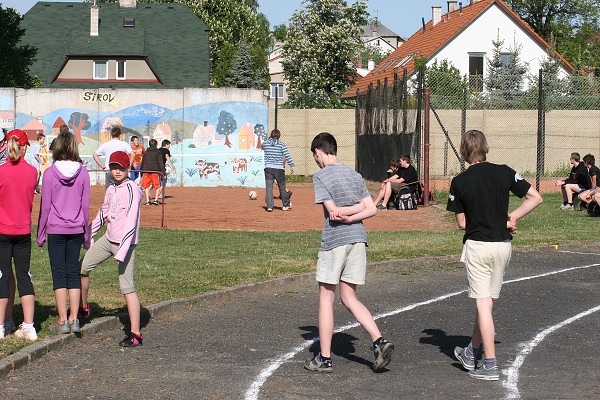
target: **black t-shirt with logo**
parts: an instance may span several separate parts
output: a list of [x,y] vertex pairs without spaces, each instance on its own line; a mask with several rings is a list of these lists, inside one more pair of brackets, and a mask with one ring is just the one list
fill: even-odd
[[464,213],[466,218],[466,229],[463,242],[467,239],[488,242],[500,242],[512,239],[512,236],[506,226],[508,217],[509,197],[510,192],[521,198],[525,196],[531,185],[512,169],[505,165],[500,165],[486,162],[471,165],[467,170],[454,178],[451,183],[447,206],[447,210],[456,213]]

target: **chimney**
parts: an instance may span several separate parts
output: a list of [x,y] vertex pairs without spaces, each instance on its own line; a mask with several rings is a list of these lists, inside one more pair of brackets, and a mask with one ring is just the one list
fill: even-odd
[[133,9],[137,8],[137,0],[119,0],[119,8],[133,8]]
[[460,15],[462,15],[463,9],[463,3],[461,2],[459,2],[459,5]]
[[453,12],[457,10],[457,1],[447,1],[448,10],[448,14],[449,13]]
[[442,7],[440,6],[432,6],[432,26],[434,26],[441,21],[441,17]]
[[98,6],[94,4],[90,9],[90,36],[98,36],[99,34],[99,6]]
[[369,60],[368,63],[368,71],[372,71],[375,67],[375,63],[374,60]]

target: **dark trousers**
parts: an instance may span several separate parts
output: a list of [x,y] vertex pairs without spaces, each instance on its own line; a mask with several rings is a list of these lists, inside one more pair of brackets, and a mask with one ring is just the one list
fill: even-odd
[[48,250],[53,280],[53,286],[54,290],[63,288],[72,289],[81,289],[80,276],[79,257],[84,238],[84,233],[78,234],[48,234]]
[[269,168],[265,168],[266,194],[266,204],[268,209],[273,209],[274,203],[273,191],[274,181],[277,181],[279,188],[280,194],[284,208],[290,206],[289,195],[286,190],[285,175],[285,170],[281,169]]
[[9,298],[9,281],[13,273],[12,266],[12,261],[14,260],[16,280],[19,296],[34,295],[34,290],[30,275],[31,245],[31,235],[6,235],[0,234],[0,298]]

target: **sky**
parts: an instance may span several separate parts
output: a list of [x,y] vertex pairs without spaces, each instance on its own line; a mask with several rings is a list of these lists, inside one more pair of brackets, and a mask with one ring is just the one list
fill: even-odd
[[[406,40],[422,26],[421,18],[424,17],[426,22],[431,19],[431,6],[441,6],[444,14],[447,10],[446,0],[367,0],[368,10],[372,17],[377,17],[382,24]],[[258,0],[259,6],[259,11],[266,15],[272,27],[281,24],[287,24],[288,20],[296,10],[302,8],[302,0]],[[26,13],[38,0],[0,0],[3,8],[13,8],[21,14]],[[462,0],[464,5],[468,5],[468,0]],[[63,2],[68,0],[53,0]]]

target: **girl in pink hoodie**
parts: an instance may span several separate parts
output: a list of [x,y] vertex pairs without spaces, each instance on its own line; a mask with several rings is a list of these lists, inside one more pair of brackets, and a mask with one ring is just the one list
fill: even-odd
[[[88,170],[79,162],[79,154],[75,136],[70,133],[62,133],[54,140],[52,154],[55,163],[44,172],[42,184],[42,195],[39,218],[37,242],[40,247],[47,241],[58,317],[58,321],[49,328],[58,333],[80,332],[78,313],[81,293],[80,272],[78,260],[82,245],[86,248],[90,247],[91,231],[89,223],[90,181]],[[67,318],[67,301],[70,305],[70,312]]]

